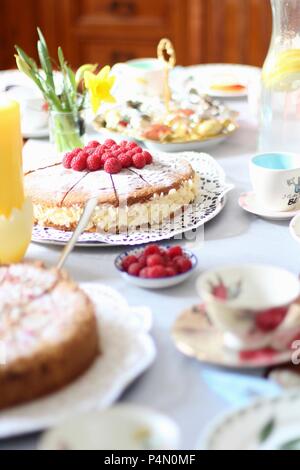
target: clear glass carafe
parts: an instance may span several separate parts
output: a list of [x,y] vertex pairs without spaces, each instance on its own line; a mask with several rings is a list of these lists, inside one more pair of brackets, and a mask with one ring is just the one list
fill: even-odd
[[273,15],[273,33],[270,48],[263,68],[262,81],[261,114],[259,150],[264,152],[277,151],[295,152],[300,154],[300,0],[271,0]]

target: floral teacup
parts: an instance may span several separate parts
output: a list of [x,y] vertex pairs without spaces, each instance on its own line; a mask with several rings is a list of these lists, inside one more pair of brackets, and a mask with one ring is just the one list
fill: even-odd
[[300,306],[294,305],[300,294],[300,284],[298,278],[286,270],[270,266],[254,265],[243,265],[245,266],[227,267],[207,272],[201,276],[198,282],[198,289],[206,308],[207,313],[213,324],[224,332],[224,341],[226,346],[238,350],[254,350],[267,347],[271,347],[277,350],[284,350],[289,347],[293,340],[300,336]]

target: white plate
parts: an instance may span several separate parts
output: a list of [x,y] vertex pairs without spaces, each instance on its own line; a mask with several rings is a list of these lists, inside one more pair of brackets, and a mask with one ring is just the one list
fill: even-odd
[[[169,159],[184,159],[188,161],[199,175],[200,179],[200,190],[199,195],[195,202],[187,207],[183,213],[175,215],[173,219],[164,223],[160,227],[143,228],[125,233],[116,234],[106,233],[84,233],[79,239],[78,246],[97,246],[101,247],[104,243],[113,246],[121,246],[138,245],[166,240],[198,228],[214,218],[221,212],[226,203],[226,194],[233,189],[233,186],[226,183],[226,176],[222,168],[213,158],[206,154],[188,152],[177,154],[164,154]],[[53,229],[36,226],[33,231],[32,242],[45,243],[66,244],[71,236],[71,232],[66,232]],[[26,147],[28,153],[33,144],[29,141],[31,146]],[[35,146],[40,148],[40,144]]]
[[260,206],[258,202],[254,192],[248,192],[242,194],[239,199],[239,204],[242,209],[250,213],[258,216],[268,220],[289,220],[296,216],[300,212],[299,210],[295,211],[278,212],[270,211]]
[[162,143],[148,140],[144,140],[144,145],[149,149],[153,151],[169,152],[173,153],[174,152],[202,151],[203,151],[221,144],[230,137],[232,133],[224,135],[218,136],[203,140],[187,142],[179,143]]
[[247,406],[226,414],[217,420],[209,429],[203,441],[199,447],[208,450],[300,450],[300,395],[298,390],[293,392],[285,393],[277,397],[256,400]]
[[21,406],[1,411],[0,416],[0,438],[2,439],[22,434],[36,432],[59,424],[77,413],[86,412],[95,408],[104,409],[116,401],[126,387],[151,365],[155,357],[155,348],[153,340],[148,333],[152,325],[151,311],[146,307],[129,307],[126,301],[119,293],[108,287],[96,284],[81,284],[83,288],[93,301],[97,309],[97,317],[99,321],[99,331],[101,342],[102,354],[95,362],[87,372],[70,385],[58,392],[51,394],[46,397]]
[[49,137],[49,129],[48,127],[43,129],[30,130],[22,129],[22,134],[25,139],[40,139]]
[[145,450],[174,450],[178,449],[180,440],[180,432],[178,426],[168,417],[144,407],[132,405],[118,405],[102,412],[97,411],[87,414],[82,414],[72,418],[57,428],[46,433],[39,446],[39,450]]
[[[53,246],[65,246],[72,234],[64,232],[51,228],[36,226],[33,229],[32,239],[31,242],[39,244]],[[127,245],[126,241],[119,244],[113,243],[106,243],[99,241],[95,241],[95,234],[83,234],[79,240],[76,244],[76,247],[81,248],[112,248],[118,246],[125,246]],[[206,221],[208,222],[217,216],[224,208],[227,202],[227,195],[225,195],[220,202],[218,209],[214,213],[211,218]],[[186,239],[191,240],[192,235],[189,235]],[[172,237],[169,236],[168,239],[172,240]],[[151,242],[155,242],[156,240],[151,240]],[[185,232],[183,233],[187,234],[190,232]],[[159,239],[156,241],[161,241]]]
[[38,88],[34,83],[29,77],[22,73],[17,69],[8,70],[0,71],[0,91],[4,91],[6,87],[11,87],[12,90],[14,86],[15,87],[22,87],[30,89],[30,97],[42,96]]
[[[43,98],[43,96],[38,88],[32,80],[24,74],[16,70],[9,70],[5,71],[0,71],[0,92],[4,90],[7,86],[11,89],[7,92],[9,96],[17,101],[22,105],[23,102],[29,99],[39,98]],[[23,138],[28,139],[36,139],[49,137],[49,131],[48,127],[41,129],[27,129],[22,125],[22,134]],[[55,72],[56,81],[60,80],[59,79],[59,73]]]
[[233,369],[259,369],[287,363],[291,360],[291,350],[281,351],[261,350],[250,352],[239,353],[226,347],[224,343],[224,334],[218,329],[211,324],[206,314],[204,306],[199,305],[190,308],[183,312],[177,319],[172,330],[172,336],[176,346],[179,351],[189,357],[193,357],[200,362],[214,366]]
[[[198,65],[184,68],[181,72],[182,74],[182,78],[178,73],[178,77],[174,79],[174,83],[181,84],[185,88],[196,88],[200,93],[204,93],[217,98],[245,98],[248,94],[248,85],[251,80],[257,80],[261,73],[261,69],[256,67],[246,65],[234,64],[207,64],[203,65]],[[245,90],[233,92],[216,91],[211,89],[211,85],[218,80],[222,81],[222,80],[226,79],[245,86]]]
[[234,129],[220,135],[206,139],[192,141],[188,142],[176,143],[163,143],[146,139],[142,140],[135,139],[124,134],[122,134],[105,129],[98,130],[99,134],[105,138],[109,138],[113,139],[118,143],[124,140],[131,140],[135,141],[153,151],[176,153],[181,152],[201,151],[209,149],[219,145],[231,137],[237,130],[238,126],[236,125]]

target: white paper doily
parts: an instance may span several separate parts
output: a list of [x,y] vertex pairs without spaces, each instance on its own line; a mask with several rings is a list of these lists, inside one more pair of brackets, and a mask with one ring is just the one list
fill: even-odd
[[100,333],[102,354],[87,372],[70,385],[60,391],[38,400],[0,412],[0,439],[42,430],[46,428],[54,426],[74,414],[92,409],[96,407],[101,409],[109,406],[118,398],[128,385],[150,366],[154,360],[156,353],[153,340],[148,333],[152,325],[152,318],[151,311],[146,307],[130,308],[123,297],[109,287],[97,284],[82,284],[81,286],[90,297],[96,306]]
[[[172,220],[164,223],[160,226],[156,228],[147,228],[133,231],[129,233],[112,234],[96,233],[84,233],[80,238],[77,244],[79,246],[106,246],[102,244],[115,245],[136,245],[165,240],[188,231],[196,229],[215,217],[223,208],[225,204],[225,195],[234,187],[227,184],[225,173],[218,163],[210,156],[204,153],[186,152],[178,154],[166,154],[169,160],[183,159],[187,160],[198,174],[200,178],[200,193],[196,201],[188,206],[185,210],[183,214],[176,215]],[[66,244],[71,236],[70,232],[59,231],[59,230],[37,226],[34,228],[32,241],[39,243]]]

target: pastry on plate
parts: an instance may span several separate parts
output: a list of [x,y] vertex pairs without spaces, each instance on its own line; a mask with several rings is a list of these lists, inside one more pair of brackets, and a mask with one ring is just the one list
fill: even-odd
[[171,101],[168,111],[164,103],[156,99],[150,101],[144,98],[139,101],[129,101],[106,108],[94,121],[95,128],[101,132],[108,131],[144,141],[151,141],[163,143],[182,143],[207,140],[216,137],[229,134],[236,130],[237,126],[235,122],[237,115],[223,104],[204,95],[199,95],[193,88],[185,101]]
[[0,410],[9,407],[33,400],[60,389],[73,381],[87,370],[99,354],[99,342],[97,324],[93,305],[85,293],[63,272],[52,269],[46,269],[42,265],[27,263],[0,267],[0,406]]

